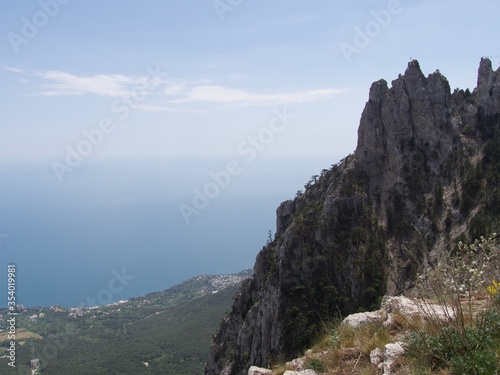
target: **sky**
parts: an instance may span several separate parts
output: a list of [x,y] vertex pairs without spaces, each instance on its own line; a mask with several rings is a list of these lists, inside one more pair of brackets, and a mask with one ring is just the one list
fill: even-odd
[[[90,294],[125,264],[137,274],[136,289],[128,289],[128,295],[166,286],[198,273],[233,272],[252,266],[255,256],[267,237],[267,229],[274,231],[275,209],[280,202],[291,198],[311,177],[355,150],[359,120],[372,82],[383,78],[390,82],[405,70],[410,59],[418,59],[426,76],[438,69],[448,78],[451,88],[475,88],[480,57],[489,56],[496,68],[500,62],[498,18],[500,3],[494,0],[465,1],[391,0],[332,1],[266,0],[190,0],[110,1],[41,0],[37,1],[7,1],[0,15],[0,132],[0,170],[2,202],[0,206],[0,278],[7,262],[17,262],[26,279],[25,290],[35,288],[36,279],[44,274],[32,264],[56,259],[63,270],[76,261],[85,266],[75,268],[76,281],[95,273],[97,282],[82,293]],[[142,259],[156,259],[161,251],[167,256],[146,274],[145,265],[128,253],[135,251],[143,254]],[[47,289],[57,287],[56,275],[49,286],[29,296],[38,304],[48,300]]]

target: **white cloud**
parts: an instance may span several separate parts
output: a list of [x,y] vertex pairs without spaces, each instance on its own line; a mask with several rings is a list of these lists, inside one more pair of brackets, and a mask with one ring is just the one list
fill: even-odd
[[135,104],[131,107],[134,109],[145,111],[163,112],[176,113],[202,113],[206,111],[191,109],[185,109],[176,107],[168,106],[170,105],[150,104]]
[[187,86],[187,83],[181,82],[179,83],[172,83],[168,85],[167,86],[164,91],[164,94],[167,95],[171,96],[172,95],[177,95],[181,93],[186,90]]
[[18,73],[22,73],[25,71],[21,69],[16,67],[4,66],[0,66],[0,70],[9,72]]
[[307,89],[284,93],[257,93],[248,91],[241,89],[236,89],[213,85],[205,85],[203,86],[197,86],[190,89],[185,93],[183,98],[178,99],[171,101],[174,103],[182,103],[205,102],[228,104],[256,105],[263,104],[290,103],[310,102],[329,98],[344,91],[345,90],[332,88],[322,89]]
[[133,77],[116,74],[106,75],[105,74],[90,76],[77,76],[73,74],[61,71],[41,71],[34,74],[47,82],[42,85],[44,89],[38,94],[47,96],[62,95],[75,95],[92,94],[107,97],[121,97],[130,93],[134,86],[140,85],[146,81],[148,77]]
[[[270,105],[288,103],[297,103],[318,101],[328,99],[345,90],[333,88],[304,89],[287,92],[274,92],[268,93],[254,92],[241,88],[233,88],[215,84],[211,84],[210,80],[204,79],[194,80],[176,79],[170,78],[161,80],[162,86],[155,90],[155,96],[149,99],[148,103],[136,103],[134,109],[149,111],[174,112],[196,112],[201,110],[194,105],[208,103],[226,105]],[[110,98],[117,98],[130,96],[135,89],[146,87],[151,78],[147,76],[128,76],[120,74],[105,74],[81,76],[59,70],[39,71],[32,73],[17,68],[0,66],[1,70],[23,75],[21,79],[28,77],[35,77],[41,80],[35,88],[39,96],[62,96],[95,95]],[[245,75],[240,74],[232,76],[235,80],[244,79]],[[32,81],[24,80],[27,84]],[[244,81],[238,82],[241,86]],[[157,81],[154,88],[158,86]]]

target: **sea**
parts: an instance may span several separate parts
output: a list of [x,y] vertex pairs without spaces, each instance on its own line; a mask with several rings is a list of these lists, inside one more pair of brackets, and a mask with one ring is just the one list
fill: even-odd
[[15,266],[15,297],[16,303],[28,307],[60,305],[70,307],[102,305],[166,289],[196,275],[235,273],[253,266],[257,254],[265,244],[269,233],[275,234],[276,209],[282,201],[294,198],[297,191],[302,189],[311,176],[330,166],[330,160],[301,160],[283,159],[255,161],[250,164],[240,165],[239,173],[227,174],[228,160],[217,159],[211,160],[85,160],[59,181],[49,160],[38,161],[30,159],[0,162],[0,307],[6,307],[8,294],[8,267]]

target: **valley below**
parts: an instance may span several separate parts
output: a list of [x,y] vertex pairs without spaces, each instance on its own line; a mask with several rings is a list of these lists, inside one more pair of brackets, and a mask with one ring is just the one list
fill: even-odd
[[[210,342],[222,318],[227,314],[240,283],[251,275],[251,270],[246,270],[234,275],[198,276],[166,290],[103,306],[78,308],[66,308],[61,306],[41,307],[25,307],[18,305],[18,314],[16,318],[16,369],[19,374],[41,373],[58,375],[95,374],[199,374],[203,372]],[[0,367],[8,368],[8,351],[7,309],[0,309]],[[39,360],[39,367],[30,368],[31,360]]]

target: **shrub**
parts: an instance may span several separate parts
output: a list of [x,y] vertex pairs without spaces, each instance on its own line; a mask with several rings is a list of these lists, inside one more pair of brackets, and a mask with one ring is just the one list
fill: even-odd
[[498,293],[500,289],[500,282],[496,282],[495,280],[492,280],[492,284],[486,288],[491,295],[495,296],[499,294]]
[[323,372],[325,371],[325,367],[323,363],[323,362],[318,359],[312,359],[308,361],[308,366],[312,369],[317,372]]
[[464,374],[489,375],[498,374],[498,362],[494,352],[487,350],[475,350],[470,353],[452,358],[450,362],[450,366],[454,374]]
[[[492,288],[492,280],[498,279],[499,249],[492,240],[482,237],[470,245],[459,242],[456,251],[452,254],[446,254],[435,267],[430,270],[424,275],[420,275],[416,289],[420,297],[434,299],[443,307],[450,323],[463,332],[468,322],[477,320],[481,311],[474,307],[475,297],[483,293],[493,301],[492,294],[487,292]],[[439,319],[426,306],[422,306],[423,313],[431,320]]]
[[[444,326],[437,334],[418,333],[414,335],[411,341],[409,354],[413,357],[423,361],[433,369],[439,369],[448,367],[452,370],[454,374],[485,374],[493,375],[499,364],[496,357],[495,348],[500,342],[491,334],[493,331],[479,327],[472,328],[468,327],[462,332],[450,327]],[[495,323],[496,327],[500,322],[498,319]]]
[[[460,242],[455,253],[443,257],[440,262],[424,276],[420,276],[417,288],[419,296],[418,303],[428,324],[415,331],[411,337],[408,354],[420,365],[432,369],[450,369],[453,374],[461,374],[492,375],[497,374],[500,367],[499,355],[500,341],[500,311],[497,303],[500,285],[497,281],[499,276],[499,247],[490,239],[482,238],[469,245]],[[439,316],[427,299],[435,301],[443,307],[444,315]]]

